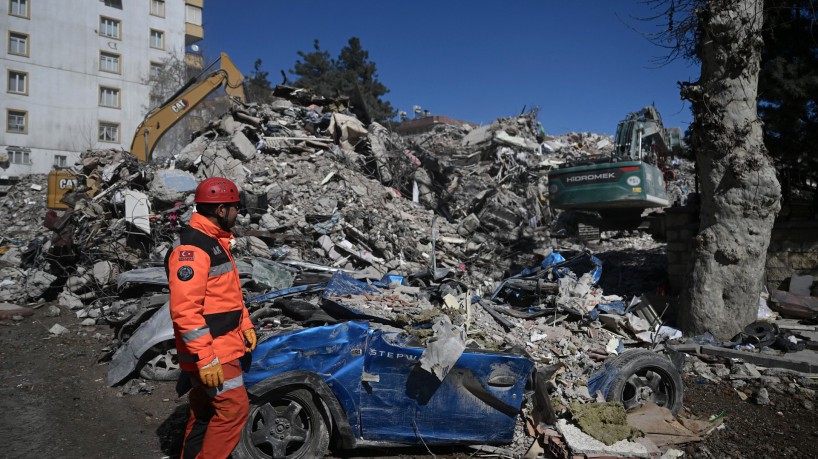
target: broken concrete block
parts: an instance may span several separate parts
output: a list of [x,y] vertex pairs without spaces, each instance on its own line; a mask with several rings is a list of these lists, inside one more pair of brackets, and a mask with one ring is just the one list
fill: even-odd
[[273,215],[269,213],[264,213],[261,217],[259,224],[264,229],[271,231],[276,229],[281,226],[280,224]]
[[209,142],[207,138],[200,136],[184,147],[180,153],[176,155],[175,163],[178,169],[188,170],[193,168],[196,161],[206,150]]
[[93,275],[98,285],[105,285],[113,281],[115,277],[114,270],[114,266],[111,262],[107,261],[101,261],[94,264],[93,269]]
[[46,290],[56,281],[57,277],[43,271],[35,271],[30,274],[26,283],[26,294],[29,299],[36,299],[42,297]]
[[327,132],[333,133],[336,139],[343,150],[352,151],[357,140],[367,135],[368,131],[361,121],[354,117],[333,112]]
[[81,323],[82,326],[92,326],[96,325],[96,320],[92,318],[86,318],[88,319],[84,319]]
[[290,100],[282,98],[274,98],[274,100],[267,105],[272,110],[280,112],[283,112],[288,109],[292,109],[293,104]]
[[53,334],[58,336],[69,332],[69,330],[65,327],[59,324],[55,324],[49,329],[49,333]]
[[266,258],[270,258],[270,250],[266,243],[257,237],[253,236],[249,236],[245,237],[236,238],[236,244],[234,250],[237,253],[244,253],[255,256]]
[[761,406],[765,406],[770,404],[769,394],[766,388],[760,388],[756,393],[754,397],[755,403]]
[[641,444],[624,440],[619,441],[609,446],[585,433],[579,428],[574,426],[564,419],[559,419],[556,426],[558,431],[565,439],[566,443],[574,454],[583,454],[590,455],[609,456],[648,457],[647,448]]
[[228,151],[232,153],[233,157],[244,162],[252,160],[256,153],[256,146],[247,138],[243,132],[237,131],[232,137],[230,142],[227,146]]
[[77,292],[84,289],[90,283],[92,279],[90,275],[79,275],[75,276],[71,276],[67,279],[64,287],[71,292]]
[[46,316],[51,317],[56,317],[61,315],[61,310],[58,306],[54,305],[50,305],[46,313]]
[[462,145],[467,147],[490,142],[493,136],[492,130],[493,126],[491,125],[485,125],[472,130],[462,139],[461,144]]
[[532,332],[529,339],[531,343],[535,343],[539,341],[541,341],[547,338],[548,336],[547,334],[534,331],[536,332]]
[[455,297],[451,294],[447,294],[443,299],[444,303],[448,308],[453,309],[461,309],[461,307],[460,303],[456,297]]
[[494,140],[499,143],[523,149],[532,151],[536,149],[538,145],[525,138],[516,136],[509,135],[506,131],[497,131],[494,136]]
[[58,299],[60,306],[68,308],[73,310],[82,308],[84,305],[81,299],[75,295],[66,291],[64,291],[59,294]]
[[433,186],[432,180],[428,173],[425,169],[419,168],[414,172],[414,179],[417,186],[418,198],[419,202],[428,208],[433,209],[437,208],[437,201]]
[[747,372],[747,374],[754,378],[759,378],[762,376],[755,365],[751,363],[746,363],[746,362],[742,364],[741,364],[746,372]]
[[382,183],[391,183],[393,179],[392,173],[386,157],[388,150],[386,141],[389,135],[385,127],[373,121],[369,127],[368,139],[371,153],[375,158],[379,177]]
[[221,128],[227,133],[231,135],[235,132],[242,127],[242,124],[234,119],[232,115],[228,114],[221,117]]
[[466,218],[461,221],[457,229],[458,234],[462,236],[466,236],[470,235],[478,228],[480,224],[480,220],[476,215],[472,213],[467,216]]
[[9,263],[7,264],[18,266],[21,262],[21,252],[17,247],[12,247],[0,256],[0,260]]
[[176,202],[183,202],[188,195],[194,192],[198,184],[194,175],[186,171],[177,169],[158,170],[154,175],[149,187],[149,195],[156,201],[169,205]]
[[316,240],[317,243],[323,251],[325,255],[334,261],[344,258],[335,248],[335,244],[330,237],[326,235],[322,235],[321,237]]
[[196,175],[201,180],[211,177],[224,177],[230,179],[241,189],[244,185],[247,175],[241,161],[233,157],[229,151],[225,147],[223,142],[212,142],[207,148],[202,156],[202,163],[199,168]]
[[611,142],[609,139],[600,139],[596,144],[596,149],[599,150],[606,148],[613,144]]

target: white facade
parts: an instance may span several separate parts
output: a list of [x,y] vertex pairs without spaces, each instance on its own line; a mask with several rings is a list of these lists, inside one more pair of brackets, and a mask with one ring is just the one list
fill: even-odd
[[[158,63],[171,56],[184,57],[185,46],[204,38],[201,23],[201,0],[0,0],[0,33],[5,42],[0,58],[0,78],[2,82],[0,107],[3,123],[0,133],[0,153],[5,151],[11,161],[7,170],[0,169],[0,174],[13,176],[34,173],[47,173],[55,166],[72,166],[84,150],[112,148],[129,150],[135,130],[148,111],[150,102],[148,81],[152,62]],[[196,24],[186,23],[186,15],[190,17]]]

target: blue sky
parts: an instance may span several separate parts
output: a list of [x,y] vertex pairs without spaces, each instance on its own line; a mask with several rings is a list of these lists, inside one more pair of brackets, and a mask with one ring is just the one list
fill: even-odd
[[666,125],[686,129],[692,119],[688,103],[680,100],[677,82],[698,79],[699,66],[682,60],[660,67],[653,62],[666,51],[648,42],[638,31],[651,32],[659,25],[637,20],[654,14],[641,0],[593,0],[435,1],[349,0],[345,1],[207,0],[204,4],[205,39],[199,44],[208,57],[225,51],[245,74],[251,73],[255,59],[260,58],[274,85],[281,82],[280,71],[292,69],[300,51],[312,51],[313,39],[319,39],[322,48],[335,57],[351,36],[357,36],[377,67],[379,79],[392,91],[384,97],[397,109],[411,113],[415,104],[436,114],[484,124],[500,117],[516,116],[524,107],[539,106],[539,118],[549,135],[581,130],[613,135],[617,122],[630,112],[655,102]]

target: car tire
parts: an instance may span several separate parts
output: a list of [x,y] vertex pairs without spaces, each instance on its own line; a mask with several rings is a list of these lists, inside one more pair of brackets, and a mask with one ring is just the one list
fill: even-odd
[[273,458],[300,459],[325,457],[330,439],[329,420],[324,409],[319,408],[325,405],[308,390],[299,388],[292,388],[286,390],[270,393],[251,401],[248,419],[243,428],[239,442],[232,456],[237,459],[268,459]]
[[653,352],[641,349],[634,349],[623,352],[611,364],[611,369],[618,373],[610,387],[606,397],[608,401],[618,401],[622,402],[626,410],[638,407],[646,402],[652,402],[659,406],[667,408],[676,416],[683,405],[683,384],[680,374],[670,361]]
[[165,342],[157,345],[145,352],[140,360],[139,376],[145,379],[157,381],[177,381],[181,372],[177,357],[177,352],[174,346],[173,342]]

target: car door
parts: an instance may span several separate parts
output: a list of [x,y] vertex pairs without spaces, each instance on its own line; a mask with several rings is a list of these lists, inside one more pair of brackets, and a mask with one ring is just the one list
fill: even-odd
[[419,362],[424,348],[417,346],[409,346],[399,334],[373,330],[368,340],[364,364],[360,408],[360,417],[363,440],[434,444],[455,443],[503,443],[511,440],[517,415],[527,380],[533,368],[533,362],[523,357],[511,354],[465,351],[442,382],[433,375],[420,368]]

